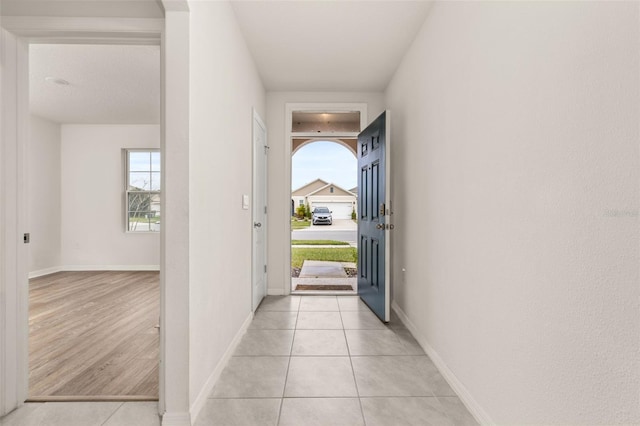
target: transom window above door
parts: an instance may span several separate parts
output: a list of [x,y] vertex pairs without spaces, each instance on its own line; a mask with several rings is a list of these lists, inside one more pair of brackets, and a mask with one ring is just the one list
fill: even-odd
[[156,149],[125,149],[126,167],[126,185],[125,189],[126,199],[125,207],[126,211],[126,232],[159,232],[161,220],[160,202],[161,198],[161,172],[160,151]]

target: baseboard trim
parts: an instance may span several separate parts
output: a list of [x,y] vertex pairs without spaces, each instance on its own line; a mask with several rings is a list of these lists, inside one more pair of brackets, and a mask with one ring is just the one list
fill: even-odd
[[51,267],[29,272],[28,277],[30,279],[48,275],[55,273],[60,272],[63,270],[61,266],[54,266],[56,267]]
[[160,271],[160,265],[66,265],[60,268],[63,271]]
[[253,319],[253,314],[251,311],[238,331],[219,362],[216,367],[207,380],[205,384],[191,406],[191,417],[194,423],[197,421],[198,416],[205,405],[207,400],[220,376],[236,349],[247,330]]
[[280,288],[275,288],[277,289],[267,289],[267,295],[274,296],[280,296],[285,295],[284,289]]
[[29,279],[48,275],[59,272],[66,271],[74,272],[79,271],[160,271],[160,265],[65,265],[63,266],[59,266],[47,268],[30,272],[28,275]]
[[162,426],[191,426],[191,420],[189,412],[165,412],[162,417]]
[[475,399],[464,385],[449,368],[443,360],[404,312],[395,301],[392,301],[392,308],[423,349],[431,359],[442,375],[478,423],[482,425],[496,425],[489,416]]

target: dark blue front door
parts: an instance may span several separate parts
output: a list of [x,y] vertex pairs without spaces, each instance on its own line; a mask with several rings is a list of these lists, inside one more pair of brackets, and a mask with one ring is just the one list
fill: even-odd
[[359,206],[358,223],[359,252],[358,273],[358,293],[362,299],[382,321],[388,322],[390,318],[390,274],[387,265],[387,260],[389,243],[387,234],[390,222],[387,218],[391,212],[388,203],[388,177],[387,162],[389,161],[387,143],[389,111],[382,114],[367,127],[358,137],[358,202]]

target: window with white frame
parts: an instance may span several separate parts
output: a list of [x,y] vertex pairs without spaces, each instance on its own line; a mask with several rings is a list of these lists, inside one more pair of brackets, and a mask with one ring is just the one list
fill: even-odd
[[161,184],[160,153],[159,149],[125,149],[126,165],[126,230],[130,232],[160,232],[160,222],[161,218],[160,211]]

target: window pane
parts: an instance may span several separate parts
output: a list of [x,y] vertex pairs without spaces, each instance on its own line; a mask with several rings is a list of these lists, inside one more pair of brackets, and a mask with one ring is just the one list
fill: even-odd
[[145,152],[129,151],[129,171],[150,171],[151,165],[151,152]]
[[139,232],[160,231],[160,203],[161,175],[160,152],[148,150],[143,151],[135,150],[127,150],[127,168],[128,166],[126,205],[127,224],[126,229],[132,232]]
[[161,167],[160,152],[151,152],[151,170],[154,171],[160,171]]
[[150,189],[153,191],[160,191],[161,187],[161,179],[160,172],[152,172],[151,175],[151,180]]
[[129,193],[128,208],[129,213],[129,217],[137,217],[151,210],[150,205],[151,205],[150,196],[148,193]]
[[129,190],[136,191],[146,190],[147,191],[151,189],[151,174],[148,172],[129,172]]

